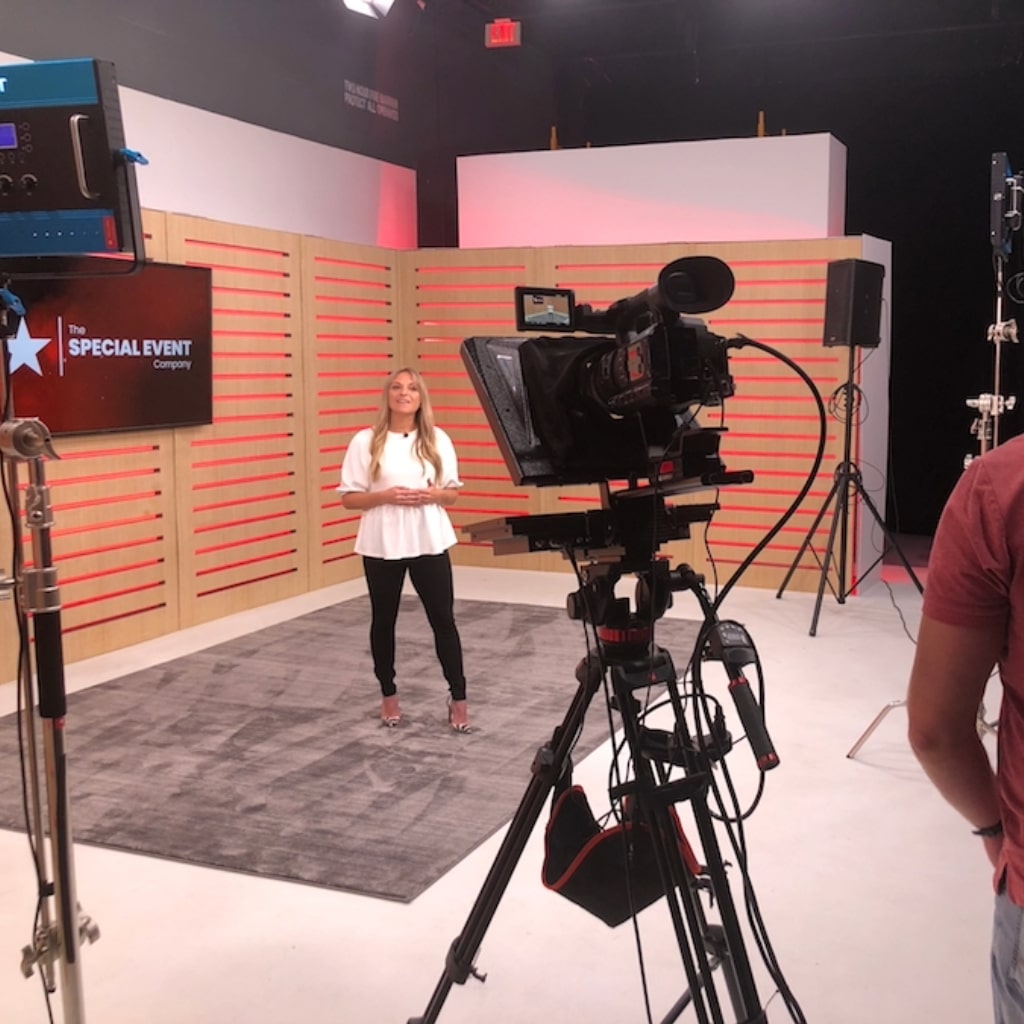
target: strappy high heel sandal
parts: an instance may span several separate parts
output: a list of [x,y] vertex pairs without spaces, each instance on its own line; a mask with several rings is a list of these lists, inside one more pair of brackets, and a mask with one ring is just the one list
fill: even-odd
[[449,697],[448,702],[448,723],[453,730],[460,733],[469,733],[471,730],[468,718],[467,703],[465,699],[461,700],[453,700]]
[[401,722],[401,713],[397,694],[387,697],[382,697],[380,716],[382,724],[389,728],[394,728]]

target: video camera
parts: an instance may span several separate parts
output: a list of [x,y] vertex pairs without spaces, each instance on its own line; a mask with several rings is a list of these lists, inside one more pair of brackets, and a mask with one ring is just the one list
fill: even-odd
[[516,287],[517,330],[604,335],[600,337],[475,337],[464,340],[461,355],[515,484],[536,486],[647,481],[662,494],[751,481],[751,472],[727,473],[717,455],[721,430],[697,426],[696,410],[718,406],[735,391],[727,360],[727,342],[691,314],[707,313],[725,304],[734,292],[734,275],[724,262],[708,255],[677,259],[662,268],[654,285],[601,311],[576,303],[572,289]]

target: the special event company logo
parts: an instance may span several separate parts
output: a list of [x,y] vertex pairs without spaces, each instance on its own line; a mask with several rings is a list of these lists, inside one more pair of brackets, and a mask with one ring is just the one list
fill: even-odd
[[344,85],[344,102],[348,105],[391,120],[399,122],[399,102],[397,98],[360,84],[346,79]]
[[114,359],[121,360],[143,360],[159,371],[191,370],[193,363],[193,339],[95,336],[87,326],[71,322],[65,325],[59,316],[51,331],[34,334],[30,329],[27,318],[22,319],[14,336],[8,341],[10,360],[9,370],[12,374],[23,367],[42,377],[44,373],[38,356],[53,342],[57,342],[57,369],[60,376],[67,374],[71,362]]

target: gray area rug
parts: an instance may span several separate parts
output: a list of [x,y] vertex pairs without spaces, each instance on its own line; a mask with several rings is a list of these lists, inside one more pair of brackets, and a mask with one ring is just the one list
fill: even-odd
[[[396,729],[383,729],[378,718],[379,696],[368,649],[369,602],[364,596],[70,695],[67,725],[72,822],[76,841],[410,902],[512,817],[528,785],[533,755],[562,720],[577,689],[574,668],[585,652],[582,627],[561,609],[457,600],[456,615],[464,646],[472,734],[456,735],[447,726],[444,685],[424,614],[416,598],[404,598],[398,624],[398,683],[405,721]],[[14,715],[0,720],[0,827],[23,828]],[[691,653],[697,625],[662,619],[655,633],[681,670]],[[607,716],[602,696],[591,706],[576,758],[598,746],[607,735]]]

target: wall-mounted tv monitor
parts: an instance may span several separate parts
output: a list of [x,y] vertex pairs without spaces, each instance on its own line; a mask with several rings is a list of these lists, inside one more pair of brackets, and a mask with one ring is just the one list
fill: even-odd
[[41,419],[54,436],[208,424],[212,422],[212,309],[211,276],[209,269],[148,262],[134,273],[13,280],[8,287],[24,304],[26,313],[8,343],[14,417]]

